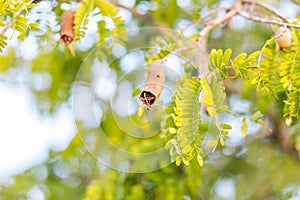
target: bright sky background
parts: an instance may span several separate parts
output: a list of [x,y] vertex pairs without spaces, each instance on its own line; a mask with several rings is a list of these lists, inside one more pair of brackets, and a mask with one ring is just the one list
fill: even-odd
[[0,82],[0,163],[0,178],[19,173],[28,168],[47,159],[49,149],[60,150],[66,148],[75,133],[75,129],[71,109],[66,107],[66,106],[61,109],[52,117],[40,117],[34,104],[32,103],[34,100],[27,88],[23,86],[18,86]]

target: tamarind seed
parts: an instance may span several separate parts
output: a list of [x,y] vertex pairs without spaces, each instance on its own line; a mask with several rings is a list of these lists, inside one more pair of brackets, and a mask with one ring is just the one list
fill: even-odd
[[289,48],[291,45],[291,40],[292,38],[290,30],[286,27],[282,26],[275,32],[275,40],[278,44],[280,47],[281,48]]

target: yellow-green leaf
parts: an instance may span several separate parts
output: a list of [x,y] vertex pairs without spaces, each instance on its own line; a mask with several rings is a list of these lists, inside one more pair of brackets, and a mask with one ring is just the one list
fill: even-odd
[[246,118],[243,118],[242,120],[241,129],[241,133],[243,137],[246,136],[247,132],[248,126]]
[[219,139],[221,146],[224,146],[225,144],[223,137],[220,137]]
[[225,124],[227,123],[223,124],[222,123],[222,128],[227,130],[231,130],[232,128],[233,127],[229,124]]
[[198,163],[202,168],[203,166],[203,157],[199,154],[197,154],[197,159]]
[[286,118],[285,122],[287,126],[290,126],[292,122],[292,118]]
[[207,142],[207,146],[215,146],[219,143],[218,142],[217,140],[212,140]]
[[132,96],[138,96],[142,91],[142,90],[138,88],[132,91]]
[[182,158],[183,157],[179,156],[177,157],[175,162],[176,166],[179,166],[181,164]]
[[184,164],[184,165],[189,166],[189,160],[184,156],[183,155],[182,160]]
[[230,59],[231,53],[232,55],[232,50],[230,49],[226,49],[222,58],[222,62],[226,65],[227,65]]
[[177,129],[175,128],[169,128],[169,132],[172,134],[173,134],[177,133]]

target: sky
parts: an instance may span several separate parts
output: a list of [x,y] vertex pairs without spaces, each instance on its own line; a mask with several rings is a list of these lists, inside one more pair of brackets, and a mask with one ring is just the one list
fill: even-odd
[[57,151],[65,149],[75,134],[75,127],[72,115],[72,110],[66,106],[63,106],[53,117],[45,116],[41,117],[37,110],[32,102],[34,101],[33,97],[26,86],[14,85],[6,83],[0,82],[0,165],[0,178],[4,178],[11,175],[19,173],[28,168],[47,159],[50,148]]

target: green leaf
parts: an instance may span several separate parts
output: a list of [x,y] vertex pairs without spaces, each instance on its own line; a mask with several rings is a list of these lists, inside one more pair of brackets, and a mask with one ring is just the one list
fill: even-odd
[[232,52],[232,50],[230,49],[226,49],[222,58],[222,63],[225,63],[223,64],[228,65],[228,63],[230,59]]
[[290,126],[292,122],[292,118],[286,118],[285,122],[287,126]]
[[225,144],[223,137],[220,137],[219,139],[221,146],[224,146]]
[[177,157],[175,162],[177,166],[181,166],[180,165],[182,161],[182,157],[180,156]]
[[32,22],[28,24],[30,29],[33,30],[37,30],[37,28],[39,24],[36,22]]
[[221,130],[221,134],[226,135],[228,135],[230,133],[226,130]]
[[6,35],[2,34],[0,34],[0,40],[7,40],[8,39]]
[[209,84],[208,83],[206,78],[204,77],[203,77],[200,82],[201,82],[201,86],[205,96],[202,100],[203,101],[207,104],[212,106],[214,102],[213,97],[212,91]]
[[6,39],[7,41],[7,36],[3,35],[5,34],[0,34],[0,52],[2,53],[4,48],[5,48],[7,44]]
[[117,24],[123,24],[124,22],[124,21],[121,16],[120,16],[113,18],[114,23]]
[[138,88],[132,91],[132,96],[137,96],[141,94],[142,90]]
[[223,130],[224,129],[231,130],[232,128],[233,127],[229,124],[225,124],[227,123],[223,124],[222,125]]
[[169,132],[172,134],[176,134],[177,133],[177,129],[175,128],[169,128]]
[[81,1],[77,9],[76,10],[74,17],[74,31],[75,39],[78,40],[85,35],[85,30],[87,29],[87,25],[89,21],[88,19],[92,10],[94,9],[94,1],[92,0],[85,0]]
[[209,115],[210,116],[216,119],[218,119],[217,110],[216,112],[215,108],[211,107],[207,107],[207,111]]
[[241,128],[241,133],[243,137],[245,137],[247,133],[248,126],[247,119],[245,118],[242,119]]
[[182,158],[183,163],[187,166],[189,166],[189,161],[184,155]]
[[207,142],[207,146],[216,146],[218,144],[218,140],[212,140]]
[[233,66],[235,66],[235,67],[242,64],[242,63],[246,57],[248,55],[246,53],[242,53],[236,57],[233,61],[232,64],[233,62]]
[[212,49],[209,56],[209,65],[208,65],[210,70],[212,71],[213,70],[217,68],[218,67],[217,60],[218,59],[217,56],[217,51],[216,49]]
[[223,104],[224,104],[226,98],[225,87],[224,87],[222,82],[217,80],[215,76],[212,76],[211,81],[211,83],[212,99],[214,103],[214,106],[217,112],[220,112],[221,109],[224,110]]
[[201,88],[200,80],[196,77],[193,77],[190,79],[183,78],[176,81],[178,85],[174,88],[174,93],[173,100],[170,104],[166,110],[166,118],[163,123],[162,134],[169,140],[171,137],[175,145],[174,147],[177,148],[177,153],[179,157],[183,151],[184,156],[182,161],[186,166],[192,158],[197,155],[194,152],[195,148],[195,144],[200,145],[202,141],[199,138],[199,126],[201,123],[201,118],[200,113],[201,105],[199,99]]
[[203,167],[204,162],[203,161],[203,157],[199,154],[197,154],[197,161],[199,165],[199,166]]
[[264,123],[262,119],[264,118],[262,117],[264,117],[260,111],[256,111],[250,118],[250,120],[260,124],[263,124]]
[[168,140],[170,141],[166,141],[168,142],[166,143],[164,148],[167,149],[167,150],[171,148],[172,146],[171,140]]
[[210,106],[213,106],[213,101],[210,99],[206,97],[204,97],[203,99],[202,97],[202,102]]

